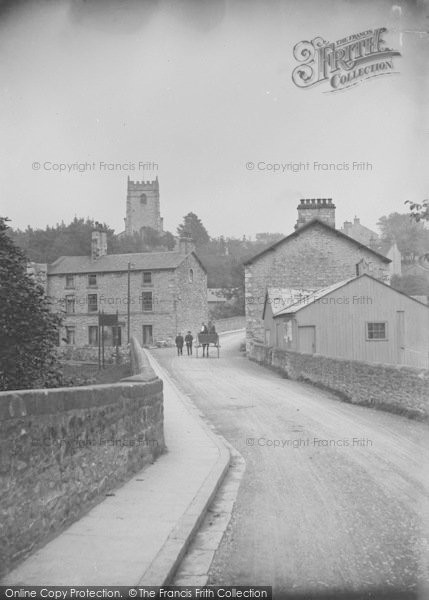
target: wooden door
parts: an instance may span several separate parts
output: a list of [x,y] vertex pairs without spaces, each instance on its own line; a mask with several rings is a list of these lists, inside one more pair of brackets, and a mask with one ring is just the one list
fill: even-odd
[[298,326],[298,351],[300,352],[312,354],[316,351],[315,326]]

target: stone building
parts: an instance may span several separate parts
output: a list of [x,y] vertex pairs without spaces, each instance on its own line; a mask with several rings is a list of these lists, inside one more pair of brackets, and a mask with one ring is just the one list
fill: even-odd
[[163,233],[163,220],[160,214],[160,205],[159,186],[158,177],[153,181],[131,181],[128,176],[127,187],[126,216],[125,221],[125,234],[130,235],[136,233],[141,233],[143,227],[149,227],[160,233]]
[[47,267],[47,293],[53,303],[53,309],[62,309],[65,313],[60,345],[98,346],[98,319],[100,311],[112,315],[118,314],[118,326],[107,326],[105,330],[105,345],[126,344],[128,337],[128,309],[129,304],[130,335],[136,337],[144,346],[160,341],[168,341],[174,339],[178,331],[191,330],[194,335],[208,318],[207,289],[207,275],[204,267],[187,241],[177,251],[167,252],[107,255],[106,233],[97,230],[92,236],[92,256],[63,256]]
[[313,291],[361,274],[365,272],[388,283],[390,275],[389,269],[390,259],[350,237],[335,228],[335,206],[330,199],[303,199],[298,206],[298,221],[294,232],[246,261],[245,268],[246,339],[248,350],[250,341],[264,341],[264,329],[262,317],[267,288],[281,288]]
[[360,223],[360,219],[356,216],[353,221],[345,221],[341,230],[340,231],[345,234],[351,237],[365,245],[370,247],[374,249],[377,245],[379,238],[378,234]]
[[340,231],[359,242],[379,252],[391,260],[390,267],[390,275],[401,275],[402,271],[402,257],[397,245],[396,242],[383,242],[377,232],[374,231],[361,224],[359,218],[355,217],[353,221],[345,221],[341,230]]

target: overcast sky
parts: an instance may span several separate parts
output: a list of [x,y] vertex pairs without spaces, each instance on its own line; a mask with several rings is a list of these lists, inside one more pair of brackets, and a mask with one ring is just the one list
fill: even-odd
[[[124,228],[127,176],[134,180],[159,178],[164,227],[174,232],[184,213],[196,211],[211,235],[242,236],[264,231],[290,233],[296,220],[296,207],[301,197],[332,197],[337,207],[337,226],[356,215],[372,229],[380,216],[394,211],[405,212],[404,201],[428,198],[428,47],[429,11],[425,2],[320,0],[183,0],[60,1],[50,2],[13,2],[3,5],[0,24],[1,148],[0,213],[11,218],[13,227],[42,227],[79,216],[105,221],[118,232]],[[386,43],[403,54],[394,60],[396,75],[375,78],[344,92],[326,93],[330,86],[298,89],[290,76],[297,63],[292,54],[295,43],[319,36],[332,41],[376,27],[387,27]],[[248,161],[272,163],[305,162],[337,163],[370,162],[374,168],[363,172],[333,171],[270,172],[245,168]],[[51,163],[95,163],[95,169],[65,173],[53,172]],[[100,169],[99,163],[135,164],[135,171]],[[138,169],[139,163],[156,162],[159,169]],[[35,161],[41,164],[37,171],[31,167]]]

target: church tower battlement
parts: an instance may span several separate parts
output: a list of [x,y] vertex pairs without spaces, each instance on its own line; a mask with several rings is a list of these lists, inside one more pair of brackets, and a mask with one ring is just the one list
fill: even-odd
[[125,226],[125,235],[131,235],[136,232],[140,233],[143,227],[149,227],[161,233],[163,232],[163,220],[160,215],[160,210],[159,187],[158,177],[152,181],[131,181],[128,176],[127,187],[127,196]]

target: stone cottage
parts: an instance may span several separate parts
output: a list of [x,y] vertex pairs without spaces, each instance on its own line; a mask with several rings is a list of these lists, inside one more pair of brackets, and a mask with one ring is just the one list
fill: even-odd
[[335,228],[335,206],[330,199],[302,199],[298,207],[298,220],[293,233],[270,246],[245,262],[246,344],[248,350],[250,341],[264,342],[263,309],[267,288],[279,288],[311,291],[326,287],[340,281],[366,273],[387,283],[390,277],[390,259],[340,231]]
[[105,326],[104,345],[121,345],[127,343],[129,336],[135,336],[144,345],[174,339],[178,331],[191,330],[194,335],[208,318],[207,287],[207,275],[205,269],[187,240],[179,244],[177,251],[167,252],[120,254],[107,254],[106,232],[96,230],[92,235],[92,256],[63,256],[48,266],[46,288],[55,310],[61,309],[65,313],[60,345],[85,346],[98,346],[98,321],[100,312],[110,315],[118,315],[118,325]]

